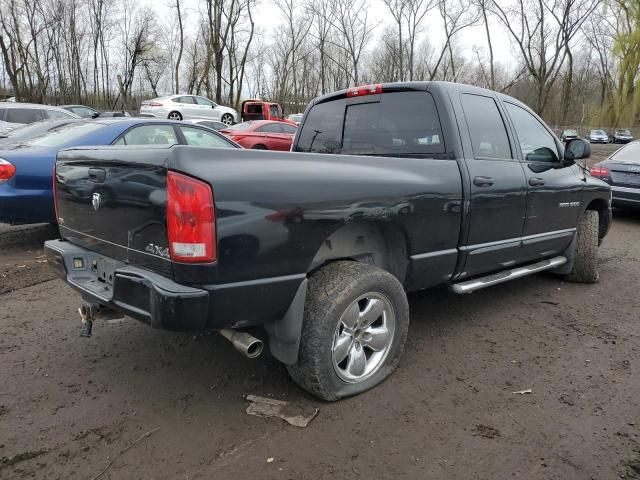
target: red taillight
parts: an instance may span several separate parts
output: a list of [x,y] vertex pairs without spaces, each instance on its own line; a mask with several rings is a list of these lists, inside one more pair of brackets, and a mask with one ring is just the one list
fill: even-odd
[[170,171],[167,176],[167,226],[170,251],[172,260],[183,262],[213,262],[217,258],[215,222],[215,212],[212,190],[208,184],[185,175]]
[[351,88],[347,90],[347,97],[355,97],[369,95],[378,94],[382,94],[383,90],[382,84],[373,84],[371,85],[367,85]]
[[52,186],[54,203],[54,207],[56,223],[60,222],[59,221],[59,212],[57,195],[56,180],[56,167],[54,163],[52,178],[53,176],[53,184]]
[[163,106],[163,104],[158,102],[150,102],[148,105],[148,106],[153,107],[159,107]]
[[16,169],[14,165],[4,159],[0,159],[0,183],[3,183],[9,180],[15,175]]
[[608,178],[610,173],[608,168],[604,167],[601,167],[595,166],[591,168],[590,172],[592,176],[600,178]]

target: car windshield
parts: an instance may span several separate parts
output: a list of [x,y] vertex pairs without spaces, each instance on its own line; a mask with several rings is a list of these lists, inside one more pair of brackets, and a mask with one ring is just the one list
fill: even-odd
[[619,163],[634,164],[640,164],[640,143],[631,142],[613,154],[610,158],[612,160]]
[[575,135],[577,134],[576,130],[570,129],[568,129],[564,131],[565,135]]
[[66,144],[73,142],[78,139],[87,134],[98,130],[104,128],[104,124],[93,122],[88,123],[81,123],[67,124],[58,128],[35,137],[25,142],[27,145],[50,147],[60,147]]
[[233,130],[240,131],[249,129],[253,127],[255,122],[249,121],[230,126],[226,128],[228,129],[225,130]]
[[616,130],[616,133],[622,135],[630,135],[630,134],[629,130],[625,129],[620,129]]
[[592,129],[591,134],[596,135],[606,135],[606,133],[602,130],[593,130]]

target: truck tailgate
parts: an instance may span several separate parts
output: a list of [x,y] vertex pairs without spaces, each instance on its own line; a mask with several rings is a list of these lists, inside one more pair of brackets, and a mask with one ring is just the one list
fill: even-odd
[[[56,194],[58,220],[61,236],[79,245],[118,261],[131,263],[172,278],[172,269],[168,247],[166,223],[166,181],[169,149],[165,147],[153,148],[146,146],[140,149],[130,146],[125,148],[113,147],[109,150],[101,146],[97,155],[92,149],[78,149],[62,151],[58,154],[54,182]],[[115,153],[111,160],[105,152],[110,150]]]

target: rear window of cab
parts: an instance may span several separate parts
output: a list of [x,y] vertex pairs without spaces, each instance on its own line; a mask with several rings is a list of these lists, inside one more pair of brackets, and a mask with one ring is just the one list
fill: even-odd
[[394,156],[444,153],[445,149],[440,122],[434,100],[429,93],[422,91],[406,91],[402,92],[390,92],[371,97],[372,102],[360,97],[356,103],[344,98],[321,103],[311,108],[305,119],[294,151],[302,152],[365,155],[379,155]]

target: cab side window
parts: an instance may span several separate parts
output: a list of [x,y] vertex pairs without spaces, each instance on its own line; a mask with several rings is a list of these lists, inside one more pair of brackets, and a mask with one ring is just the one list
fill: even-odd
[[509,159],[513,158],[503,119],[493,98],[472,94],[461,94],[461,100],[465,116],[471,139],[474,158],[479,159]]
[[513,123],[524,159],[528,162],[533,162],[554,163],[559,162],[559,158],[556,143],[553,137],[537,118],[523,108],[505,101],[506,109]]

